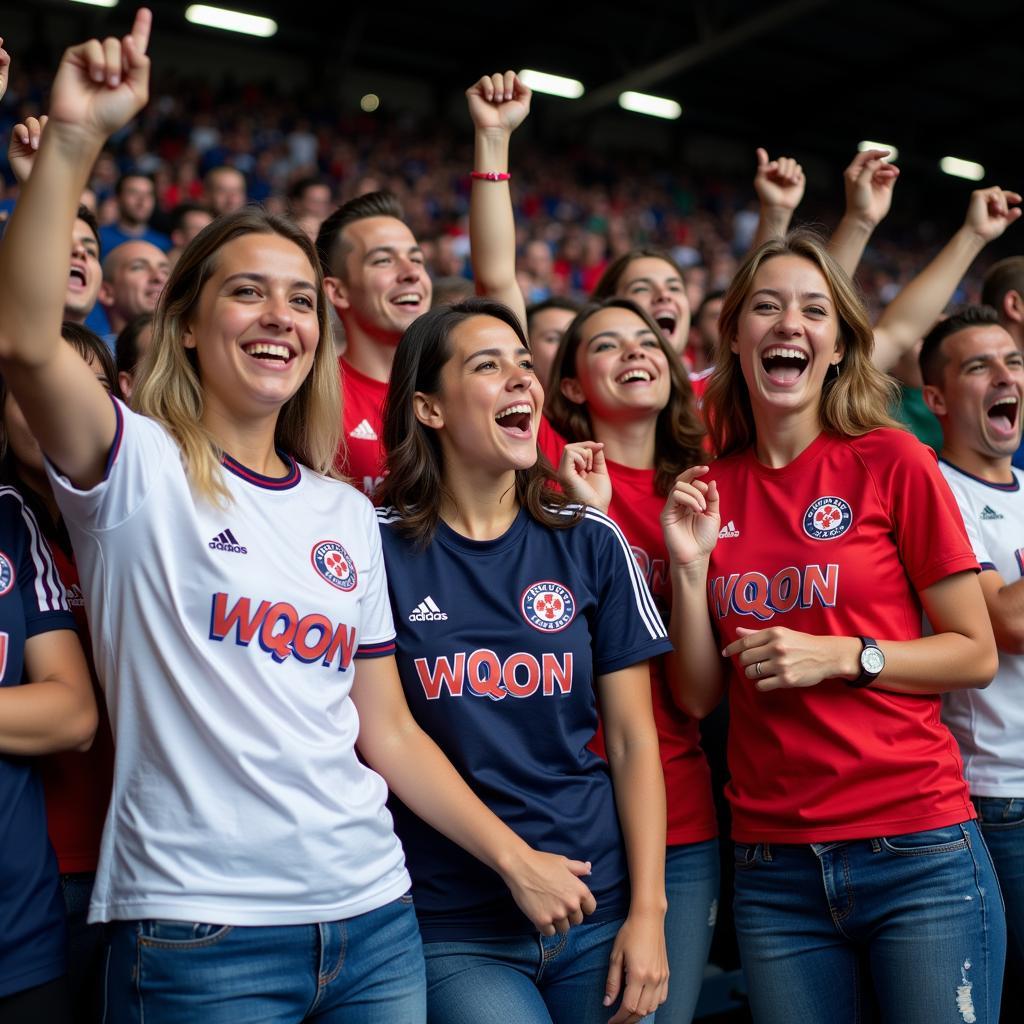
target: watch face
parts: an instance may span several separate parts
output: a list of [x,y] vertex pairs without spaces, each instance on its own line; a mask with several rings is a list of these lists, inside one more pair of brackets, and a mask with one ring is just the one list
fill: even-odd
[[863,649],[860,659],[862,668],[865,672],[872,675],[876,675],[880,673],[884,667],[885,659],[881,650],[877,647],[870,646]]

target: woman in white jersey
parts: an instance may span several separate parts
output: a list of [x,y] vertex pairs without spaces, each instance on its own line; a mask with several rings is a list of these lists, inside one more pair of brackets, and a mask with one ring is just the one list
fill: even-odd
[[78,557],[99,673],[105,685],[117,749],[114,786],[100,857],[90,919],[113,922],[105,986],[107,1021],[417,1022],[424,1017],[423,961],[403,857],[385,806],[385,775],[404,802],[499,873],[535,926],[551,933],[579,918],[586,865],[532,851],[478,802],[409,715],[394,666],[392,626],[377,529],[369,502],[329,476],[340,419],[335,365],[318,260],[298,228],[254,210],[215,221],[183,254],[160,302],[151,354],[136,396],[141,416],[112,401],[84,363],[60,340],[66,241],[77,197],[107,136],[128,122],[147,101],[149,14],[143,9],[125,40],[92,41],[66,51],[54,84],[47,133],[0,254],[0,370],[51,464],[51,479]]

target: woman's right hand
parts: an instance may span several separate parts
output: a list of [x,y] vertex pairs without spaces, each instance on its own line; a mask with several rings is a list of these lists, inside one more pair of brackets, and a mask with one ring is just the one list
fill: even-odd
[[567,933],[571,926],[582,923],[585,915],[593,913],[596,908],[596,900],[582,878],[590,874],[590,863],[538,851],[524,844],[524,848],[513,856],[511,863],[502,866],[502,876],[519,908],[542,934],[548,936]]
[[591,440],[567,444],[563,450],[557,472],[559,484],[572,500],[607,513],[613,494],[613,489],[603,452],[603,444]]
[[72,47],[64,52],[51,92],[49,118],[53,127],[67,127],[104,140],[128,123],[148,102],[150,61],[146,54],[153,17],[147,8],[139,8],[131,32],[121,40],[110,36],[101,42],[97,38]]
[[707,559],[716,546],[721,525],[717,487],[714,480],[706,482],[698,478],[709,473],[709,466],[693,466],[678,476],[669,495],[661,516],[663,532],[672,564],[676,566],[684,566]]
[[16,124],[13,129],[8,149],[8,160],[17,181],[21,184],[28,179],[38,151],[43,131],[48,119],[44,114],[39,118],[27,117],[24,123]]

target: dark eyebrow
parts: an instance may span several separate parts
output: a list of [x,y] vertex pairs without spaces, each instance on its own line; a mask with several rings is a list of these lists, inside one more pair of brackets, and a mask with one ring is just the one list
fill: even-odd
[[[244,271],[228,276],[223,283],[225,286],[237,280],[242,279],[255,281],[265,287],[268,283],[269,279],[264,275],[256,272]],[[316,285],[307,281],[300,280],[292,283],[291,287],[303,289],[316,292]]]
[[[609,329],[595,334],[588,339],[587,344],[588,345],[601,338],[608,337],[617,340],[625,336],[624,332]],[[634,331],[634,337],[646,336],[656,337],[656,333],[650,327],[644,326]]]
[[[475,351],[464,359],[463,366],[476,358],[484,356],[489,356],[497,358],[501,357],[504,353],[501,349],[493,348]],[[529,350],[525,347],[521,345],[516,349],[515,356],[525,354],[529,355]]]
[[[370,258],[376,254],[381,253],[385,253],[389,255],[397,255],[399,251],[397,247],[393,246],[377,246],[367,252],[366,259]],[[422,249],[418,244],[406,250],[408,255],[422,255]]]

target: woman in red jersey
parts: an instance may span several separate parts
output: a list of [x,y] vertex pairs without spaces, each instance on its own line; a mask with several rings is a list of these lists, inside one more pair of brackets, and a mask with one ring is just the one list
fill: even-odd
[[[658,517],[677,474],[701,460],[703,429],[698,420],[685,368],[650,316],[631,300],[615,298],[587,305],[567,329],[554,360],[546,413],[553,427],[571,442],[561,462],[560,481],[573,498],[607,511],[622,529],[665,619],[671,598],[667,553]],[[671,979],[668,1001],[657,1012],[657,1019],[682,1024],[691,1020],[698,997],[714,925],[719,879],[717,828],[707,763],[701,750],[696,720],[682,713],[673,701],[661,657],[651,660],[652,693],[668,802],[666,877],[668,908],[665,924]],[[559,452],[545,452],[558,465]]]
[[[697,717],[713,708],[730,682],[730,796],[736,844],[736,926],[757,1024],[797,1020],[857,1022],[873,1016],[902,1024],[995,1024],[1006,938],[1003,910],[990,860],[977,828],[955,743],[939,719],[939,692],[987,684],[995,669],[995,649],[962,520],[930,452],[888,418],[889,383],[871,364],[872,335],[864,310],[848,279],[812,234],[797,233],[761,246],[746,259],[723,301],[720,351],[704,405],[719,461],[681,473],[664,510],[663,525],[672,564],[674,661],[681,705]],[[934,634],[922,637],[922,609]]]

